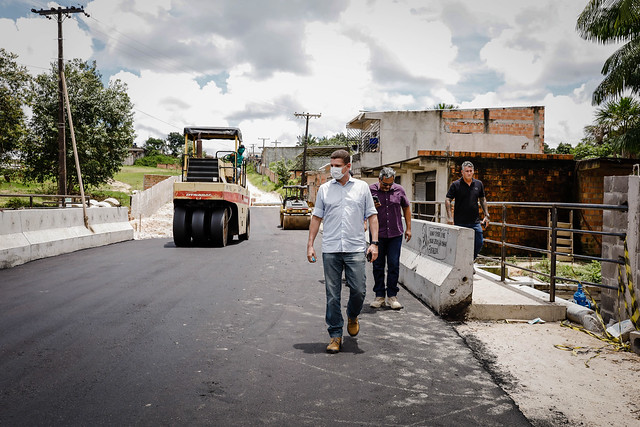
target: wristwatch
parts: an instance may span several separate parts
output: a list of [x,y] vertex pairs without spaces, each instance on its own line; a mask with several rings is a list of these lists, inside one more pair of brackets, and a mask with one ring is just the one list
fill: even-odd
[[371,241],[370,244],[373,245],[379,246],[379,241]]

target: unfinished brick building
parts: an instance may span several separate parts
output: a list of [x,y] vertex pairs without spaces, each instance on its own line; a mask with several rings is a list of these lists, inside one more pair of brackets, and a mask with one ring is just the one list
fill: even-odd
[[[476,177],[485,183],[488,201],[505,202],[545,202],[602,203],[604,176],[630,174],[634,161],[621,159],[599,159],[576,162],[571,155],[543,155],[544,135],[544,107],[527,107],[451,110],[364,112],[346,124],[353,154],[352,169],[355,175],[369,182],[374,182],[381,167],[391,165],[397,172],[396,181],[404,187],[411,200],[442,203],[451,182],[460,177],[460,165],[467,159],[475,164]],[[572,221],[577,229],[602,230],[602,211],[564,210],[559,213],[562,221]],[[549,222],[549,209],[508,208],[507,217],[509,223],[547,226]],[[541,248],[547,248],[548,233],[523,229],[508,229],[506,240],[511,243]],[[601,251],[601,240],[592,236],[575,236],[574,250],[591,255],[599,255]],[[317,187],[328,179],[328,171],[312,172],[309,178],[311,201],[315,198]],[[485,234],[489,239],[500,240],[500,228],[491,226]],[[492,221],[499,221],[503,213],[491,207]],[[487,246],[482,252],[495,254],[498,249]],[[509,250],[509,254],[522,254],[522,250]],[[434,214],[436,207],[432,207],[426,214]]]

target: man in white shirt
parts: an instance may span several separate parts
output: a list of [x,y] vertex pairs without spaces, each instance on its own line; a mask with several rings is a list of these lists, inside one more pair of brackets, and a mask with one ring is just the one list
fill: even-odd
[[[349,172],[351,166],[349,153],[344,150],[335,150],[331,156],[331,175],[333,179],[320,186],[311,220],[307,250],[308,262],[316,262],[316,253],[313,245],[319,230],[320,224],[324,220],[322,247],[322,251],[327,303],[326,308],[326,321],[331,340],[326,351],[334,354],[341,350],[344,320],[341,311],[341,295],[343,271],[350,291],[347,307],[348,324],[346,329],[351,336],[356,336],[360,330],[358,318],[364,302],[366,290],[365,262],[368,257],[372,262],[378,256],[378,228],[377,211],[368,185],[363,181],[353,178]],[[371,234],[371,245],[367,248],[364,229],[365,218],[369,221],[369,230]]]

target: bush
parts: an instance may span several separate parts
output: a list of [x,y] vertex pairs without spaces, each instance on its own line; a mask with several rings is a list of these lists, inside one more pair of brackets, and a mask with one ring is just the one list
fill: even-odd
[[165,155],[159,154],[148,156],[138,159],[134,162],[134,166],[138,166],[155,167],[159,164],[179,164],[180,160],[177,158]]

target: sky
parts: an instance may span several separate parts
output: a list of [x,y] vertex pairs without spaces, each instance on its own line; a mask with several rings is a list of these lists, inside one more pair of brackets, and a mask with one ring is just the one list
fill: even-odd
[[346,123],[363,111],[426,110],[442,102],[468,108],[545,106],[545,142],[553,148],[561,142],[575,145],[582,139],[584,126],[592,123],[595,110],[590,95],[602,79],[601,67],[618,46],[598,44],[581,39],[575,29],[576,19],[589,0],[225,0],[100,0],[59,3],[36,0],[0,0],[0,47],[18,55],[17,61],[35,75],[46,72],[57,57],[57,23],[30,11],[56,7],[83,6],[89,17],[77,12],[63,22],[64,59],[95,60],[106,84],[116,78],[127,84],[135,115],[136,142],[140,147],[148,137],[165,138],[169,132],[181,132],[185,126],[239,126],[250,152],[265,146],[293,146],[305,131],[305,121],[294,113],[322,114],[309,120],[309,134],[318,137],[346,133]]

